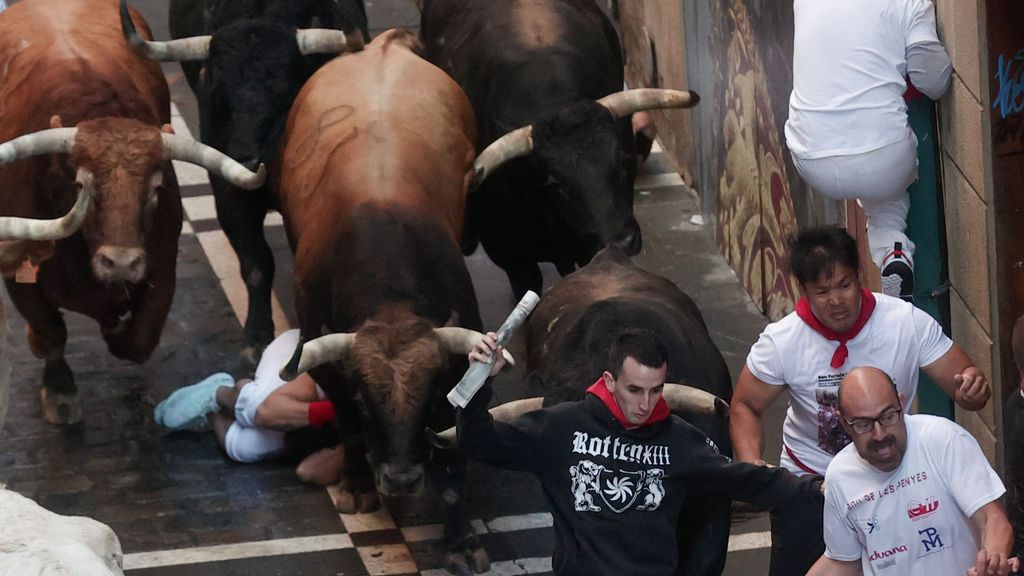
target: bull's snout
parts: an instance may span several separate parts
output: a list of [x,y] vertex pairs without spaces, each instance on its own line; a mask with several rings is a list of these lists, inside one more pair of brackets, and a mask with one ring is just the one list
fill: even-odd
[[95,276],[100,280],[106,282],[126,282],[137,283],[145,277],[146,269],[145,251],[140,248],[128,248],[109,246],[102,246],[96,252],[92,261],[92,265]]
[[624,231],[612,239],[612,243],[629,255],[636,255],[642,250],[642,235],[638,224],[634,221],[629,224]]
[[391,496],[400,495],[410,495],[418,493],[425,488],[423,465],[417,465],[407,466],[388,464],[382,464],[378,471],[378,490],[383,494]]

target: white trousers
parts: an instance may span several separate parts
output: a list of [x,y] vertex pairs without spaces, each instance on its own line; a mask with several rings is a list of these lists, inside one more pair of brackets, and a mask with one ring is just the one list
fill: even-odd
[[917,180],[917,138],[908,128],[908,138],[879,149],[859,154],[806,159],[793,156],[795,165],[800,175],[811,188],[825,196],[837,200],[856,199],[865,212],[868,224],[868,241],[872,259],[880,269],[885,255],[892,250],[895,242],[901,242],[906,253],[912,259],[914,245],[905,234],[910,201],[907,188]]
[[225,451],[232,460],[244,463],[260,461],[281,455],[285,452],[284,432],[263,428],[256,425],[255,421],[257,408],[276,390],[287,382],[279,377],[279,370],[291,357],[299,341],[299,330],[293,329],[283,333],[272,341],[265,350],[257,366],[254,381],[242,387],[235,406],[235,420],[229,428],[225,436]]

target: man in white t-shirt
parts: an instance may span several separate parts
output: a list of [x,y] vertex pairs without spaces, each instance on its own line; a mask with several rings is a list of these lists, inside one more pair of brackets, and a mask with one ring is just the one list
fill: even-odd
[[858,199],[868,219],[868,238],[873,260],[882,272],[883,293],[913,301],[913,244],[905,234],[909,203],[908,187],[917,179],[917,141],[908,124],[907,107],[903,99],[908,77],[920,93],[937,100],[949,86],[952,68],[948,55],[937,37],[932,0],[856,0],[795,0],[794,74],[789,116],[785,128],[786,140],[799,174],[814,190],[832,199]]
[[1013,533],[999,498],[1006,492],[1002,483],[986,460],[976,440],[954,422],[935,416],[901,414],[908,401],[887,374],[880,369],[866,366],[853,369],[842,381],[839,410],[841,424],[854,441],[833,458],[827,469],[824,520],[825,552],[807,576],[838,576],[898,574],[926,574],[930,576],[962,576],[969,574],[1005,576],[1019,566],[1015,559],[1009,559]]
[[[942,333],[941,326],[921,310],[904,301],[862,289],[858,279],[859,263],[856,242],[846,231],[838,228],[812,228],[801,231],[791,242],[790,267],[802,293],[795,312],[767,326],[752,348],[737,382],[730,409],[730,430],[736,459],[763,464],[764,437],[762,419],[766,410],[787,389],[790,403],[783,428],[783,447],[779,464],[797,475],[824,473],[833,456],[850,443],[836,412],[838,386],[847,372],[861,365],[879,366],[894,377],[909,406],[916,395],[919,371],[923,371],[963,409],[977,411],[986,404],[992,392],[984,375],[958,346]],[[772,510],[772,559],[769,573],[773,576],[803,575],[821,554],[824,546],[820,531],[821,509],[792,506]]]

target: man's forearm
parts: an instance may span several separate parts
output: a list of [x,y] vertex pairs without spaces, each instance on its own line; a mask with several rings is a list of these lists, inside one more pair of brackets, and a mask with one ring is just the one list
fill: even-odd
[[748,407],[740,403],[735,403],[730,412],[730,433],[733,445],[734,456],[737,460],[745,462],[759,463],[763,461],[764,440],[763,433],[763,425],[761,416],[755,413]]

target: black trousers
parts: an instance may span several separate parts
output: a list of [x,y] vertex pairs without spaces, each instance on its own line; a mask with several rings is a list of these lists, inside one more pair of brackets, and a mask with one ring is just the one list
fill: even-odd
[[1004,405],[1003,422],[1003,436],[1006,464],[1006,472],[1005,476],[1008,493],[1008,516],[1013,526],[1014,536],[1014,545],[1013,550],[1015,555],[1022,554],[1024,546],[1024,400],[1021,396],[1019,390],[1015,390],[1007,399]]
[[819,505],[795,502],[789,505],[777,507],[770,513],[772,543],[769,576],[805,576],[807,572],[824,552],[823,529],[823,510]]

